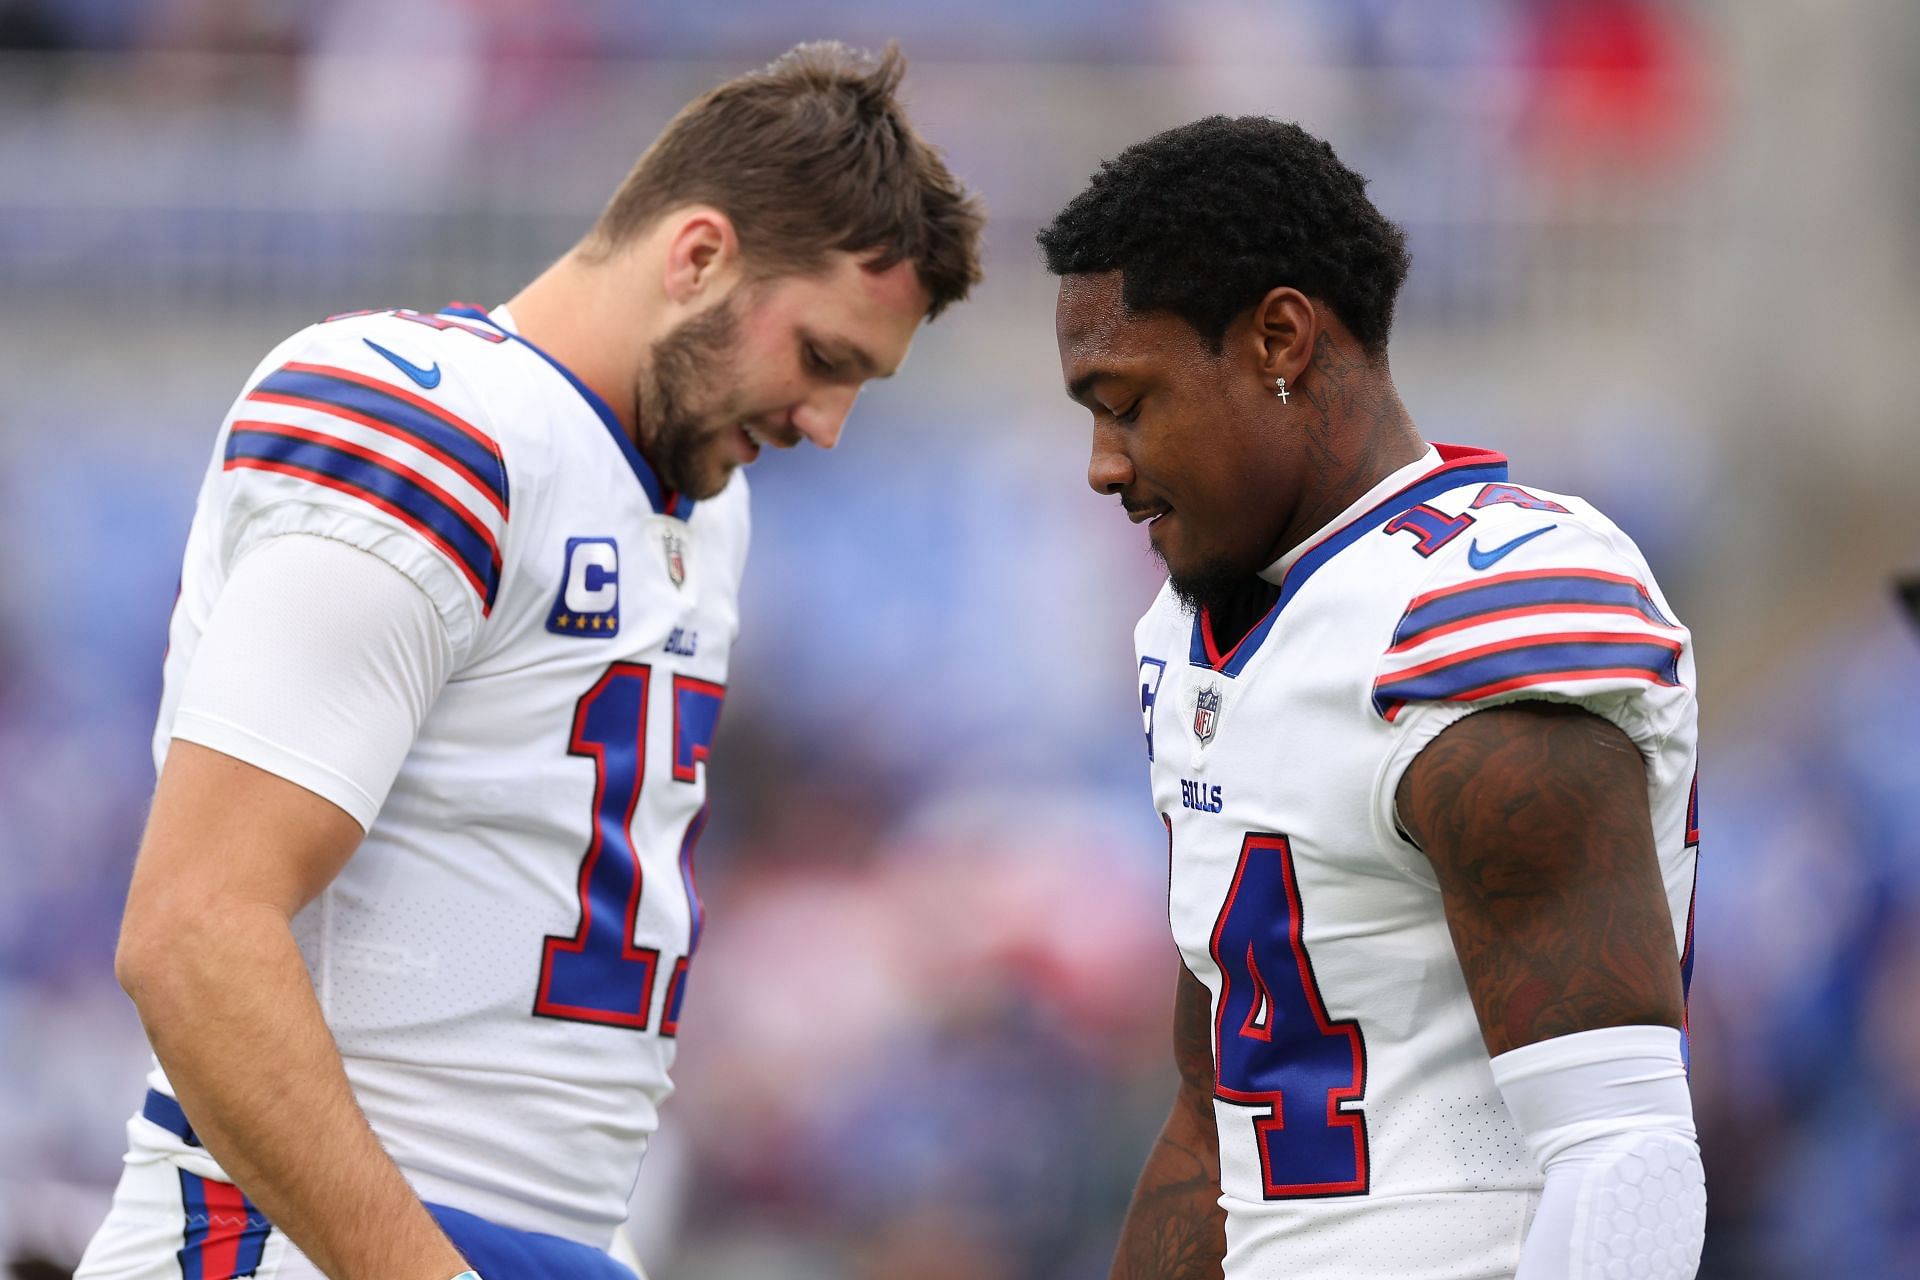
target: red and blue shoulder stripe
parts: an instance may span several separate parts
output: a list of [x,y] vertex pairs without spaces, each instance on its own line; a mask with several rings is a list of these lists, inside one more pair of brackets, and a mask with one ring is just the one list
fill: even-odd
[[1665,686],[1678,685],[1678,665],[1683,646],[1679,639],[1636,632],[1591,631],[1532,634],[1479,645],[1377,678],[1373,693],[1373,708],[1392,722],[1409,701],[1471,701],[1521,689],[1562,681],[1625,679]]
[[[266,377],[245,398],[270,414],[274,406],[301,410],[284,421],[265,416],[235,420],[229,433],[223,463],[225,470],[252,470],[288,476],[346,494],[401,521],[446,557],[479,596],[483,614],[491,611],[502,571],[499,533],[508,514],[510,497],[504,458],[491,437],[448,409],[369,375],[329,366],[289,363]],[[438,480],[424,471],[445,468]],[[471,499],[453,491],[469,490]]]
[[1427,592],[1411,601],[1395,632],[1388,653],[1398,653],[1459,630],[1514,618],[1553,613],[1632,615],[1660,627],[1674,626],[1660,611],[1648,590],[1634,578],[1597,570],[1552,568],[1504,573]]
[[506,469],[499,448],[489,436],[443,406],[366,374],[330,366],[291,362],[266,377],[246,397],[250,400],[316,410],[352,421],[420,448],[458,473],[480,490],[494,507],[505,515],[509,499]]

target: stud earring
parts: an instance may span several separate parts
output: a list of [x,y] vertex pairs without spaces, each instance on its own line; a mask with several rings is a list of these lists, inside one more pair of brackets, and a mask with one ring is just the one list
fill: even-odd
[[1276,379],[1277,390],[1276,394],[1283,404],[1287,402],[1290,394],[1286,388],[1286,381],[1283,377]]

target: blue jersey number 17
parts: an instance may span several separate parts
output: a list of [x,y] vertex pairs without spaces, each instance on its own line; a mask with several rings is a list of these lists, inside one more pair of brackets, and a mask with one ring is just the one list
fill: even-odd
[[[632,841],[632,822],[645,779],[647,726],[652,672],[647,664],[614,663],[577,703],[568,753],[594,761],[593,832],[578,873],[579,922],[572,936],[546,937],[534,1007],[536,1015],[645,1030],[649,1027],[661,952],[634,942],[645,883],[640,855]],[[670,771],[673,782],[694,783],[712,742],[724,689],[717,684],[675,676],[673,689],[674,755]],[[688,895],[692,921],[689,954],[698,940],[702,913],[691,874],[691,854],[707,817],[704,806],[689,824],[679,849],[682,886]],[[682,956],[672,972],[660,1029],[664,1035],[676,1032],[687,962]]]

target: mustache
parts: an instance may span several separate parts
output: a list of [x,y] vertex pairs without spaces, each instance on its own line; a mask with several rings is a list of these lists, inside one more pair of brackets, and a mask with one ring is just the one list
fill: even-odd
[[[799,430],[790,423],[782,423],[777,427],[750,420],[742,424],[763,442],[778,448],[786,449],[796,447],[803,438]],[[718,435],[727,428],[722,427],[715,430],[714,434]]]

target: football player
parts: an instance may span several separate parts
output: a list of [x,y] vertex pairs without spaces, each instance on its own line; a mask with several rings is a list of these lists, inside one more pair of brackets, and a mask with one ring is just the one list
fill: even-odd
[[1694,659],[1690,639],[1633,541],[1588,502],[1517,481],[1496,452],[1426,443],[1394,390],[1386,350],[1395,299],[1409,265],[1403,239],[1325,142],[1273,119],[1214,117],[1152,137],[1111,160],[1039,236],[1059,285],[1056,332],[1068,394],[1093,415],[1089,484],[1143,524],[1169,580],[1137,628],[1139,688],[1155,802],[1171,836],[1170,920],[1181,957],[1174,1040],[1183,1084],[1137,1188],[1113,1272],[1118,1277],[1287,1277],[1291,1280],[1691,1277],[1700,1256],[1706,1202],[1685,1071],[1684,1006],[1696,848]]
[[156,1059],[113,1206],[78,1271],[89,1280],[250,1275],[370,1280],[631,1275],[608,1255],[663,1099],[703,923],[691,859],[707,815],[705,767],[724,695],[749,532],[745,466],[767,448],[833,447],[862,384],[896,372],[920,323],[963,297],[977,278],[981,211],[905,118],[895,96],[904,63],[814,44],[715,89],[683,110],[645,153],[586,238],[504,306],[375,311],[333,318],[285,340],[250,375],[215,441],[188,541],[154,745],[161,776],[123,919],[116,969],[145,1024]]

